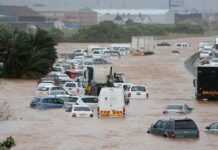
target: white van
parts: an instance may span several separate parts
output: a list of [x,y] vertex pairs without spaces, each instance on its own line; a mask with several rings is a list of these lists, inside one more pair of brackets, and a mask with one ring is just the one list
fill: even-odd
[[124,96],[124,92],[122,88],[112,88],[106,87],[101,89],[100,94],[98,98],[98,110],[97,108],[98,116],[99,118],[104,117],[118,117],[122,118],[125,117],[125,107]]

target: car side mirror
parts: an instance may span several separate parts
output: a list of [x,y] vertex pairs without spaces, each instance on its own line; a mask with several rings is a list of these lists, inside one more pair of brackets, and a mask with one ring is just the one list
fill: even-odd
[[153,124],[152,123],[152,128],[157,128],[157,126]]
[[193,86],[196,87],[196,79],[194,79],[193,82]]
[[210,128],[210,126],[207,126],[206,129],[209,130]]

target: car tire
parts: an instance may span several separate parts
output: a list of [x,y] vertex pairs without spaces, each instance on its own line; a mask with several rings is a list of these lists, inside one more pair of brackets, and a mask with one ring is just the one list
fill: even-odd
[[94,117],[93,114],[90,114],[90,117],[93,118]]
[[151,133],[150,130],[147,130],[147,134],[150,134]]

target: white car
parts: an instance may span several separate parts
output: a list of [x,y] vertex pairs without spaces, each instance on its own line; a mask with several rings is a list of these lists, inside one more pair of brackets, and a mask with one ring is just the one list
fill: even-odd
[[80,104],[85,104],[89,106],[91,110],[93,110],[97,108],[98,104],[98,97],[94,96],[90,96],[86,95],[88,96],[83,96],[79,97],[79,100],[77,102]]
[[179,48],[183,49],[184,48],[190,48],[191,46],[191,44],[186,42],[182,42],[184,43],[176,43],[176,47]]
[[70,95],[75,96],[84,95],[85,92],[84,89],[80,83],[76,82],[66,82],[63,86],[63,87]]
[[148,99],[148,92],[145,86],[141,85],[133,85],[129,88],[128,92],[128,96],[130,100],[144,100]]
[[168,105],[164,111],[163,110],[163,114],[168,114],[172,113],[181,114],[187,114],[192,112],[193,108],[190,107],[186,104],[177,104],[175,105]]
[[91,117],[91,119],[94,115],[93,116],[93,111],[91,111],[91,110],[88,106],[84,105],[74,105],[72,109],[72,117]]
[[99,50],[94,50],[96,51],[93,51],[92,55],[94,59],[98,59],[103,58],[103,52]]
[[49,94],[49,90],[53,87],[55,87],[54,84],[50,83],[40,83],[37,88],[36,91],[36,96],[38,97],[42,97],[50,95]]

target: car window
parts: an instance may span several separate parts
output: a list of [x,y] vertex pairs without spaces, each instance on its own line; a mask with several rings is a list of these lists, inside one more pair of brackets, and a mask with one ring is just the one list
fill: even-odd
[[133,86],[131,89],[131,91],[140,91],[145,92],[146,91],[145,87],[141,86]]
[[213,129],[218,129],[218,123],[215,123],[211,125],[210,128]]
[[155,125],[156,128],[161,128],[162,121],[160,119]]
[[182,110],[183,108],[183,106],[181,105],[171,105],[167,106],[167,109],[170,110],[172,109],[173,110]]
[[65,91],[61,90],[54,90],[56,91],[51,91],[49,95],[65,95],[67,93]]
[[39,102],[40,100],[40,98],[36,97],[34,98],[33,98],[32,102]]
[[100,52],[99,51],[95,51],[94,54],[100,54]]
[[46,87],[40,87],[39,86],[38,91],[48,91],[50,89]]
[[52,87],[51,90],[63,90],[63,88],[61,87]]
[[195,123],[191,120],[176,120],[175,123],[175,129],[197,129],[197,127]]
[[75,106],[74,111],[90,111],[90,108],[86,107],[76,107]]
[[82,98],[82,101],[85,103],[98,103],[98,99],[94,97],[92,98],[93,97],[88,97],[86,98]]
[[64,101],[61,99],[54,99],[54,103],[57,104],[64,104]]
[[78,99],[77,97],[66,97],[62,99],[66,102],[71,102],[76,103]]
[[66,87],[76,87],[76,84],[74,83],[68,83],[67,82]]

